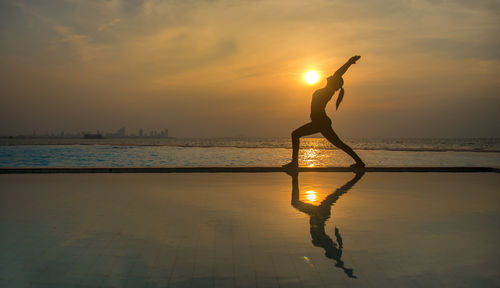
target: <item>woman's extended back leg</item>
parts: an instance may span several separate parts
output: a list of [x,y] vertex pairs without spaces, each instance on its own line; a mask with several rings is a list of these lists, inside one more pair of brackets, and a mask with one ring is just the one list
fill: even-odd
[[358,164],[364,166],[364,164],[360,157],[353,151],[353,149],[343,142],[337,135],[331,127],[332,126],[328,126],[321,129],[321,134],[330,142],[335,146],[342,150],[352,157],[356,162],[356,164]]

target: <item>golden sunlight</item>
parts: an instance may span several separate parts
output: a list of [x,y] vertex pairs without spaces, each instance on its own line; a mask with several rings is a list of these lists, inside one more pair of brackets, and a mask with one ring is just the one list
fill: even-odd
[[319,73],[317,71],[311,70],[313,71],[308,71],[305,75],[304,79],[307,83],[311,85],[317,83],[319,81],[320,77]]
[[310,149],[303,149],[305,150],[301,153],[302,159],[303,164],[308,167],[313,167],[317,166],[322,162],[318,161],[322,156],[319,155],[319,151],[318,150],[313,148],[308,148]]

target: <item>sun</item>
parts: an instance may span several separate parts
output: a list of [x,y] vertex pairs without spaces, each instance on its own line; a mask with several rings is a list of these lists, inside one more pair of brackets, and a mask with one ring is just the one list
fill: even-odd
[[320,76],[317,71],[312,70],[305,73],[305,75],[304,79],[308,84],[312,85],[318,82],[320,78]]

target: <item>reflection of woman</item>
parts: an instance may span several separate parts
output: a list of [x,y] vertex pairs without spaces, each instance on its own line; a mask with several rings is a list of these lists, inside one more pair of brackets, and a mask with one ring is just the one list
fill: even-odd
[[335,92],[340,89],[340,90],[337,102],[337,109],[344,94],[342,76],[352,64],[356,63],[360,56],[353,56],[340,68],[331,76],[327,78],[327,85],[323,88],[316,90],[313,94],[311,104],[311,115],[310,113],[311,122],[308,123],[300,127],[292,132],[292,141],[293,149],[291,162],[283,166],[286,168],[293,168],[298,166],[298,154],[300,141],[300,137],[314,134],[319,132],[331,143],[351,156],[355,161],[357,162],[350,167],[364,167],[365,165],[358,155],[346,144],[340,140],[340,139],[331,127],[332,122],[325,112],[325,108]]
[[339,199],[341,195],[346,193],[360,180],[364,173],[364,172],[356,173],[355,177],[328,196],[317,206],[300,201],[300,195],[298,181],[298,172],[290,173],[292,177],[292,206],[298,210],[309,215],[310,217],[310,232],[312,240],[312,244],[317,247],[322,247],[325,251],[325,256],[336,261],[336,266],[343,270],[346,275],[351,278],[358,278],[353,275],[353,269],[347,268],[344,266],[344,262],[341,260],[343,244],[339,230],[335,226],[335,235],[336,241],[334,241],[325,233],[325,225],[331,214],[331,207]]

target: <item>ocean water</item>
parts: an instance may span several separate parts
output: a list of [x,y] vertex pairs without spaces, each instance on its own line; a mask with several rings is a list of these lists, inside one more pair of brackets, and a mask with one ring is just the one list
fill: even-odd
[[[164,138],[80,139],[7,139],[0,139],[0,167],[144,167],[173,166],[193,167],[206,166],[279,166],[290,161],[291,143],[289,138],[212,138],[200,139]],[[345,140],[369,166],[475,166],[500,167],[500,138],[434,139],[426,139],[351,139]],[[353,163],[351,158],[322,138],[302,138],[301,142],[300,165],[313,167],[336,166],[347,166]]]

